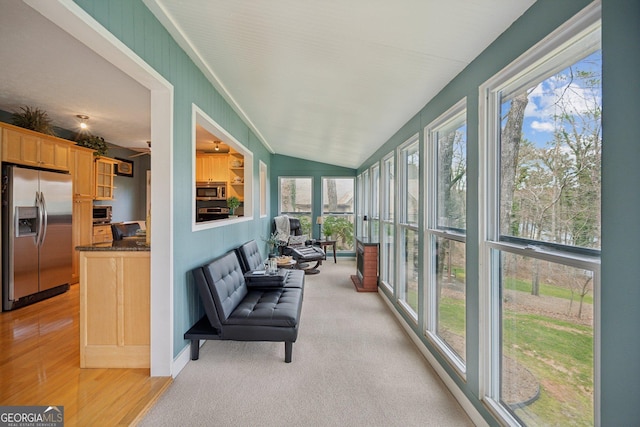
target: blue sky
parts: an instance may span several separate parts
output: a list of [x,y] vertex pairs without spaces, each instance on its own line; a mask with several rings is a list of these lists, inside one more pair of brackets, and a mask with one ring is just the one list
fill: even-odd
[[[553,130],[560,124],[554,123],[553,117],[560,112],[558,100],[562,98],[562,103],[570,114],[579,114],[588,110],[593,110],[594,105],[601,105],[601,91],[599,87],[595,90],[586,86],[585,82],[575,77],[570,81],[570,69],[567,68],[546,79],[534,88],[529,95],[529,102],[525,111],[523,130],[525,138],[533,142],[537,147],[543,147],[545,143],[553,138]],[[601,51],[597,51],[577,63],[572,67],[575,74],[576,70],[593,72],[598,78],[601,74]],[[510,101],[503,103],[503,118],[509,106]]]

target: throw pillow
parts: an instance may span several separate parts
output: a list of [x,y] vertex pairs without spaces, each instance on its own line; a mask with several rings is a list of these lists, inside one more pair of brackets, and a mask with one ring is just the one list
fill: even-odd
[[301,247],[305,245],[307,239],[307,235],[303,235],[299,236],[290,236],[288,244],[291,247]]

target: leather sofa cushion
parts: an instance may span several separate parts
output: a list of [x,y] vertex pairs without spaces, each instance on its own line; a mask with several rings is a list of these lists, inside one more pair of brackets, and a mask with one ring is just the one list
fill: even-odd
[[240,265],[236,253],[231,251],[207,264],[203,268],[205,277],[214,301],[220,322],[224,324],[226,320],[238,305],[247,295],[248,291]]
[[246,325],[265,326],[296,327],[299,316],[299,311],[301,307],[302,291],[300,288],[283,288],[283,289],[267,291],[250,291],[239,305],[223,323],[225,325]]
[[245,243],[237,248],[238,256],[240,260],[242,269],[245,273],[246,272],[258,269],[262,266],[264,259],[261,254],[257,243],[254,239]]

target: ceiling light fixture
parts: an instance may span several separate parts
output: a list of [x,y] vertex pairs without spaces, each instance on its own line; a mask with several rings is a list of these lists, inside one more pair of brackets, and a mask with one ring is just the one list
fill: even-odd
[[215,151],[219,151],[220,150],[219,143],[220,142],[215,142],[215,146],[214,149]]
[[89,127],[88,126],[86,122],[89,118],[89,116],[85,115],[77,115],[75,116],[81,120],[80,127],[81,129],[85,130]]

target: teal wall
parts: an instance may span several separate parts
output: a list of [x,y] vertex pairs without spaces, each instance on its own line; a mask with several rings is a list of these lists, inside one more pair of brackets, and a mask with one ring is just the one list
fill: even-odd
[[601,317],[601,379],[602,425],[621,426],[640,425],[640,338],[638,331],[640,324],[640,267],[638,245],[640,241],[640,167],[640,146],[638,142],[640,133],[640,31],[640,2],[632,0],[624,1],[604,0],[602,9],[603,74],[602,233],[601,271],[602,275]]
[[[270,184],[271,204],[271,217],[278,215],[279,205],[278,195],[279,187],[279,177],[309,177],[313,178],[313,182],[312,219],[322,215],[322,177],[356,177],[356,169],[341,167],[324,163],[300,159],[282,155],[274,155],[272,159],[272,171]],[[318,232],[317,226],[312,226],[313,237],[318,238],[317,234]],[[354,191],[355,189],[355,179],[354,181]]]
[[[640,20],[640,1],[602,0],[603,78],[602,251],[602,273],[600,343],[595,352],[601,356],[601,425],[636,426],[640,417],[640,339],[636,331],[640,324],[640,268],[637,245],[640,240],[640,193],[637,189],[640,178],[640,146],[637,141],[640,134],[640,54],[640,32],[637,24]],[[467,97],[468,182],[467,205],[467,381],[462,381],[434,347],[423,338],[425,345],[490,424],[498,425],[479,400],[479,279],[478,189],[479,163],[478,136],[478,87],[508,64],[590,3],[585,0],[560,1],[538,0],[527,12],[453,80],[358,169],[359,174],[418,132],[424,142],[423,128],[461,99]],[[415,328],[417,336],[423,336],[419,329]],[[425,313],[421,311],[418,318],[423,319]]]

